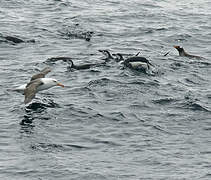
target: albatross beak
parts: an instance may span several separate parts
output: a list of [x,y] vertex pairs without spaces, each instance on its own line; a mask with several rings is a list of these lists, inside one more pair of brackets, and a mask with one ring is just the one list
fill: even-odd
[[57,87],[58,86],[64,87],[64,85],[60,83],[57,83]]
[[178,48],[180,47],[178,46],[172,46],[177,49]]

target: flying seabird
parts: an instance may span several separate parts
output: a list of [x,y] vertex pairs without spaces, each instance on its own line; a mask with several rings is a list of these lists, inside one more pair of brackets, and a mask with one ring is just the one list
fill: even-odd
[[200,59],[205,59],[203,57],[194,55],[191,55],[186,52],[185,51],[182,47],[178,46],[172,46],[177,49],[179,53],[179,57],[180,56],[191,58]]
[[45,78],[45,75],[49,73],[50,71],[51,73],[51,69],[47,67],[45,68],[44,69],[40,71],[41,72],[32,76],[30,81],[32,81],[36,79],[43,78]]
[[32,101],[33,98],[35,98],[36,93],[40,91],[48,89],[55,86],[59,86],[64,87],[64,85],[60,83],[55,79],[51,78],[45,78],[45,75],[51,71],[49,67],[45,68],[37,74],[33,75],[29,83],[22,85],[14,89],[14,91],[17,91],[25,95],[25,98],[24,103],[26,104]]

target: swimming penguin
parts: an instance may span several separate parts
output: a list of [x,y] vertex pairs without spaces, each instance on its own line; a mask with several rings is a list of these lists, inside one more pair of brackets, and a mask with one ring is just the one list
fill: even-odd
[[[119,53],[118,53],[111,54],[114,56],[114,60],[117,62],[123,61],[124,60],[123,55],[123,54]],[[134,55],[135,54],[124,54],[124,55],[129,56],[133,56],[131,57],[137,56],[141,53],[139,52]]]
[[124,60],[123,64],[128,67],[133,69],[140,70],[148,70],[150,69],[150,65],[153,66],[145,57],[133,56],[135,57],[131,57],[125,60]]
[[97,50],[106,56],[104,59],[106,61],[110,61],[111,59],[115,59],[114,58],[108,50]]
[[185,51],[182,47],[178,46],[172,46],[177,49],[179,53],[179,57],[180,56],[191,58],[200,59],[205,59],[203,57],[194,55],[191,55],[186,52]]
[[66,68],[70,69],[74,69],[78,70],[89,69],[94,66],[101,65],[105,64],[105,62],[99,63],[92,63],[88,64],[76,65],[73,63],[72,58],[68,57],[51,57],[53,58],[49,58],[45,61],[48,62],[53,62],[60,61],[60,60],[67,63],[69,66]]
[[27,42],[28,43],[35,43],[35,40],[33,39],[25,41],[19,38],[12,36],[2,36],[6,41],[11,42],[16,44],[21,43]]
[[21,43],[25,42],[21,39],[13,36],[4,36],[4,38],[8,41],[10,41],[14,43]]
[[121,55],[123,54],[118,53],[114,55],[116,56],[118,60],[117,60],[118,62],[122,61],[123,64],[127,67],[138,70],[145,70],[145,71],[150,69],[150,65],[153,66],[145,57],[136,56],[130,57],[124,60],[123,56]]
[[87,64],[79,65],[75,65],[72,60],[67,61],[68,65],[69,63],[68,69],[74,69],[79,70],[88,69],[92,67],[100,64],[101,63],[97,64]]

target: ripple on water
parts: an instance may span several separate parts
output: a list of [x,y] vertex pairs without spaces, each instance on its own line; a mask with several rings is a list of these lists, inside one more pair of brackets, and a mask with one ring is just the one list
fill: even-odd
[[83,145],[69,144],[58,144],[42,143],[36,143],[38,144],[34,144],[30,146],[32,150],[39,151],[48,152],[63,151],[79,150],[83,150],[87,149],[86,150],[90,149],[90,147],[82,146]]
[[179,101],[178,100],[174,98],[170,98],[169,97],[160,99],[154,100],[152,100],[153,103],[163,105],[168,105],[172,103]]
[[177,103],[176,107],[182,109],[188,109],[194,111],[192,112],[199,111],[206,112],[210,112],[210,110],[204,105],[202,105],[202,103],[195,101],[193,101],[189,100],[189,101],[178,103]]
[[[0,136],[2,140],[0,148],[0,159],[4,163],[0,167],[1,171],[0,175],[1,179],[85,179],[89,180],[98,179],[120,180],[139,179],[150,179],[154,180],[169,179],[211,179],[210,170],[210,113],[211,109],[210,104],[211,95],[210,90],[210,22],[210,3],[203,1],[173,1],[149,0],[145,1],[135,0],[131,1],[63,0],[12,0],[1,1],[0,16],[0,92],[1,103],[0,112]],[[65,56],[73,58],[76,65],[81,64],[102,62],[102,54],[98,53],[98,49],[108,49],[112,52],[121,52],[127,57],[139,52],[153,64],[152,72],[146,73],[129,69],[112,60],[101,66],[97,66],[87,70],[67,71],[67,64],[60,61],[55,63],[43,62],[48,58],[52,57]],[[31,104],[24,106],[23,101],[24,97],[11,93],[5,89],[27,82],[32,74],[44,66],[50,66],[52,70],[48,75],[64,82],[65,89],[53,88],[49,91],[43,91]],[[206,58],[202,60],[191,59],[179,56],[177,51],[172,47],[179,44],[192,54],[200,55]],[[35,43],[23,43],[34,38]],[[4,38],[9,35],[14,38]]]
[[37,102],[38,99],[34,99],[32,102],[27,105],[25,109],[27,113],[28,112],[33,111],[37,112],[40,111],[40,112],[48,108],[58,108],[60,107],[59,104],[55,103],[52,99],[48,99],[44,98],[43,99],[39,99],[39,102],[38,100]]

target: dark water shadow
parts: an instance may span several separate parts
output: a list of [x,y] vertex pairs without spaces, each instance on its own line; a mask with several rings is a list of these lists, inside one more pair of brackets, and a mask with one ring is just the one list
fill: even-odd
[[81,150],[85,150],[90,149],[92,148],[87,146],[75,144],[64,144],[48,143],[35,143],[37,144],[33,144],[29,147],[33,150],[36,151],[48,152],[63,151]]
[[60,106],[52,100],[50,99],[42,99],[42,101],[34,101],[25,107],[25,113],[22,120],[21,119],[20,125],[25,126],[33,127],[33,121],[36,119],[42,119],[47,120],[50,118],[42,118],[41,116],[47,108],[59,108]]
[[77,23],[73,24],[74,25],[64,27],[62,30],[58,30],[58,34],[62,37],[68,39],[84,39],[86,41],[90,41],[94,33],[93,31],[90,31],[83,28],[79,23]]
[[15,35],[3,35],[1,32],[0,35],[0,43],[8,43],[14,45],[22,43],[35,43],[35,40],[33,39],[27,39],[18,37]]
[[175,106],[177,108],[181,109],[190,110],[194,112],[201,112],[210,113],[211,111],[209,107],[198,98],[193,96],[193,95],[189,93],[190,94],[186,94],[183,100],[176,103]]

